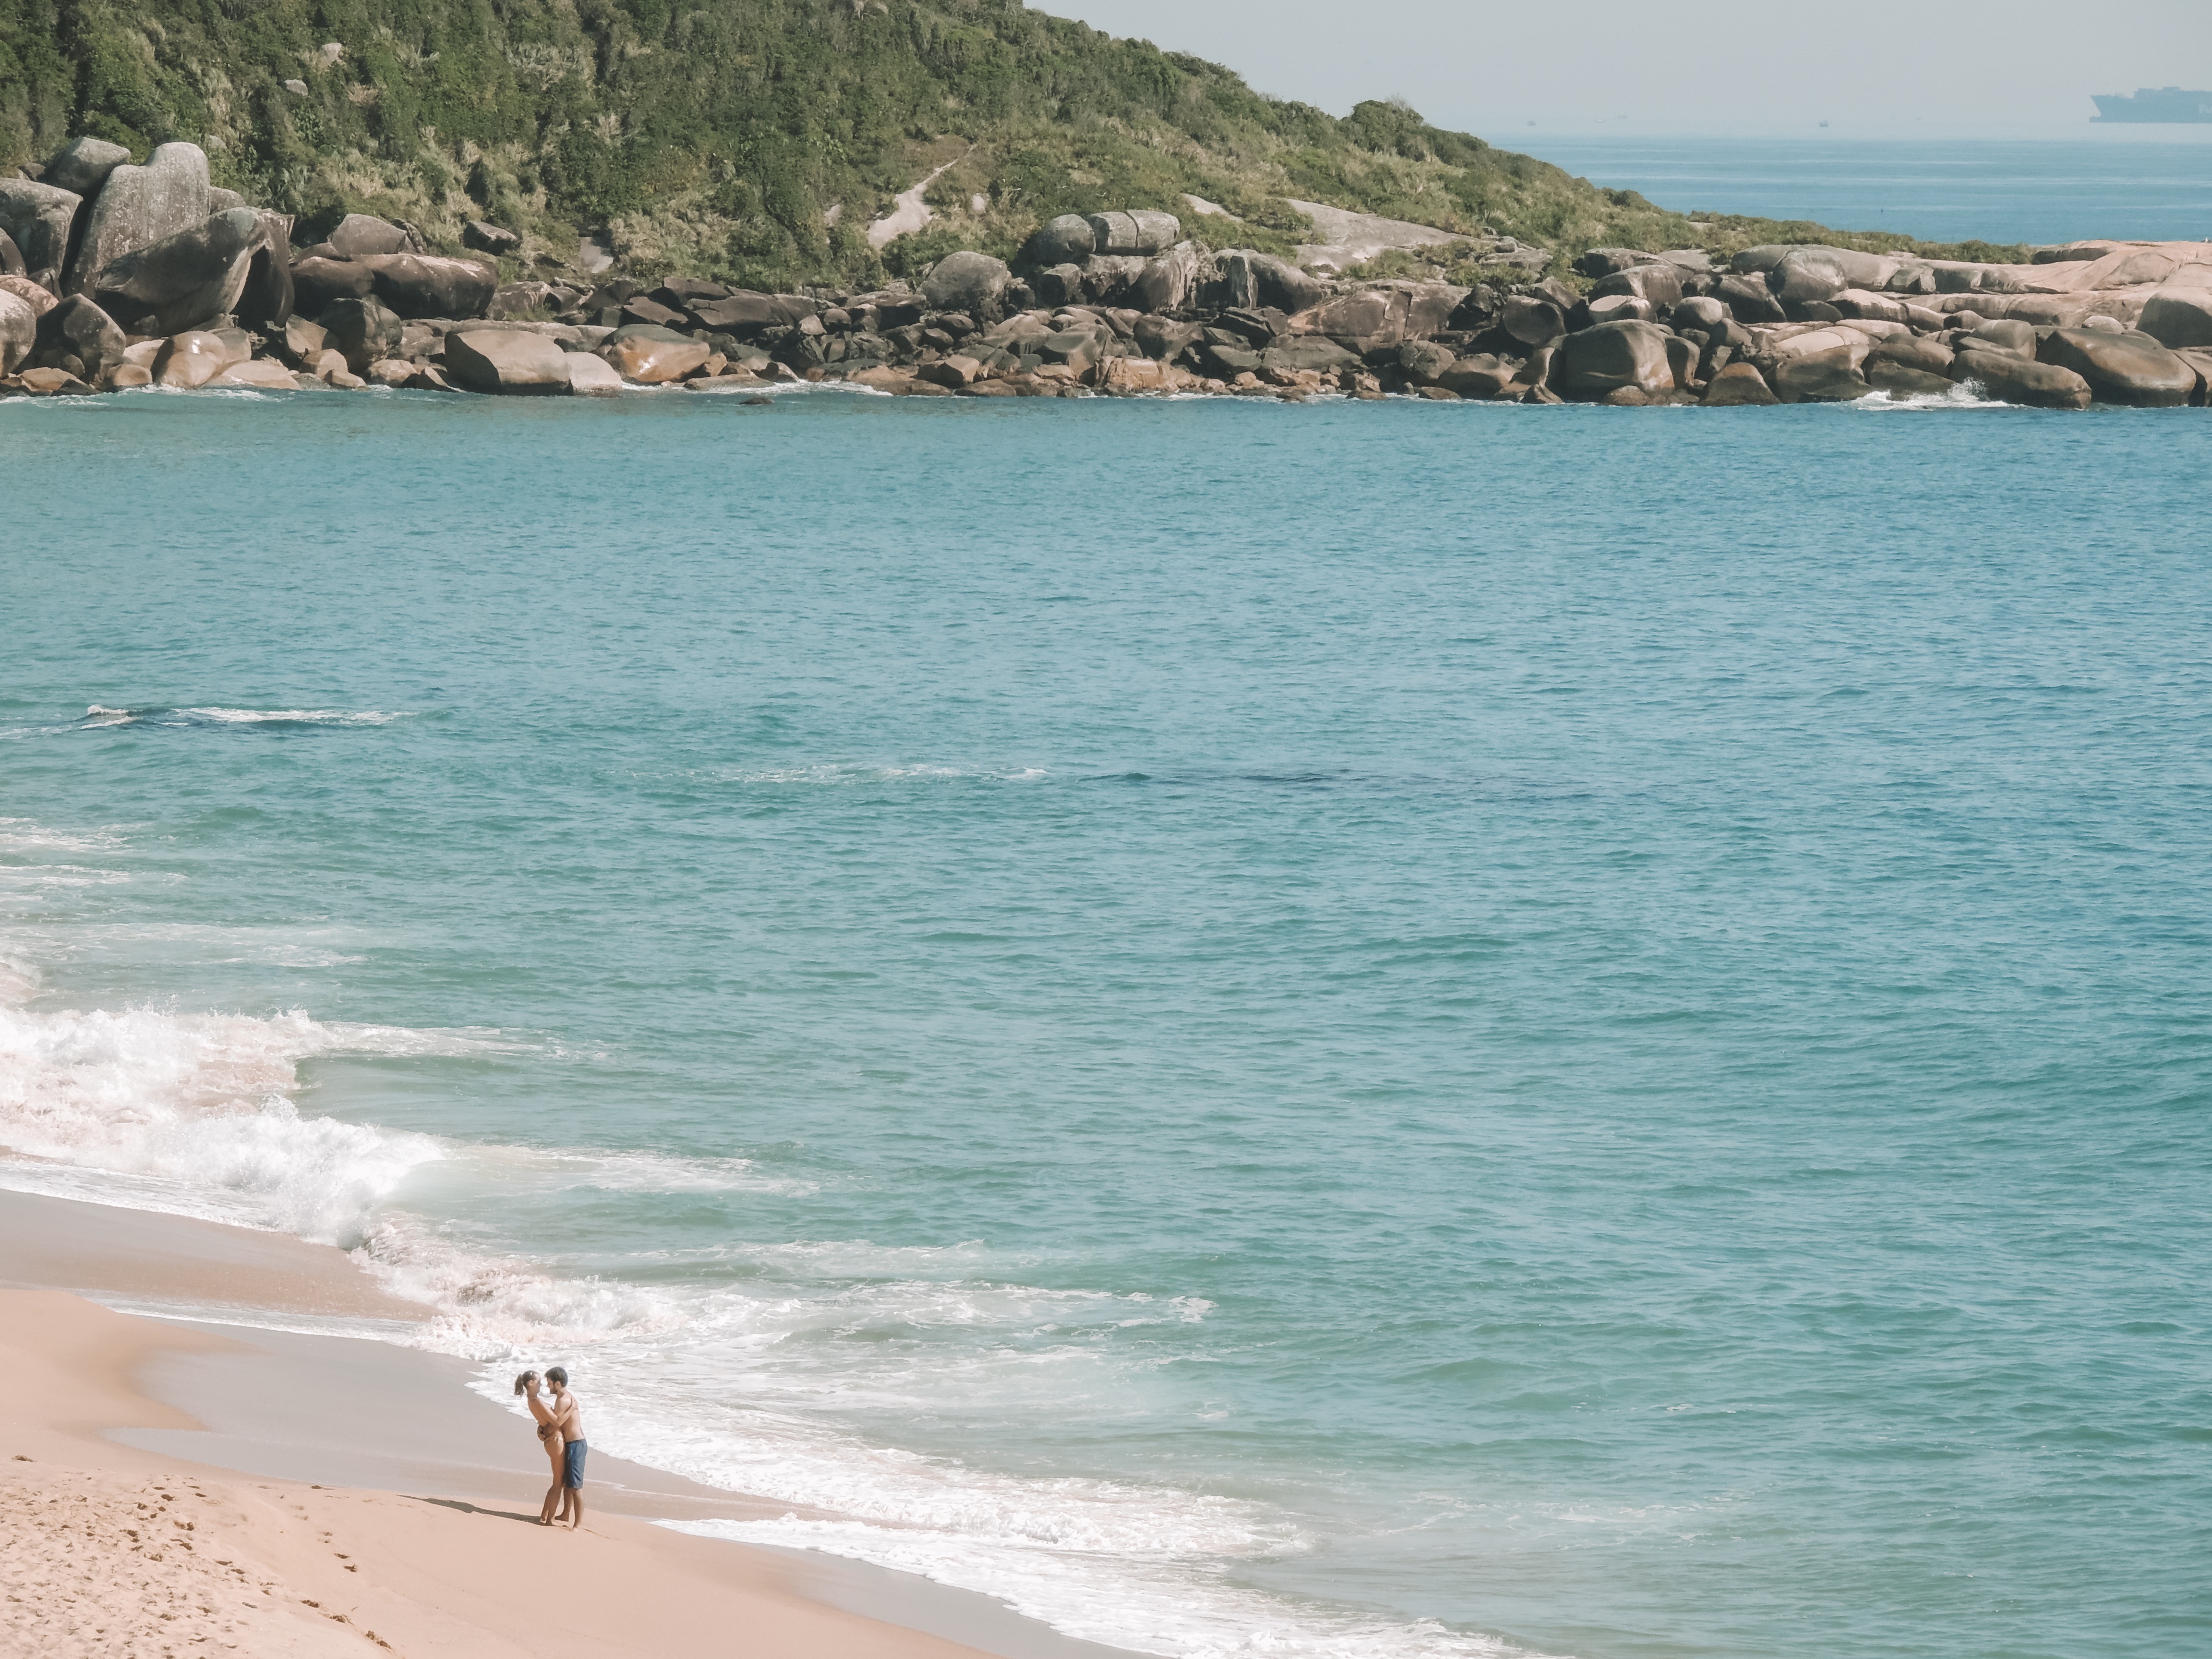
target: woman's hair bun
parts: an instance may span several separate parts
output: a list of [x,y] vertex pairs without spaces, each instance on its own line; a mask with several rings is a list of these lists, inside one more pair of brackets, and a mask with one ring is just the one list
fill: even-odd
[[519,1375],[514,1382],[513,1392],[517,1396],[526,1395],[527,1383],[537,1378],[538,1373],[534,1371],[526,1371]]

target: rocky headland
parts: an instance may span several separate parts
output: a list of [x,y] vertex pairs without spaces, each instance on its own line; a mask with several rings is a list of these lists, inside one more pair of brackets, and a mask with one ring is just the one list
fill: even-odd
[[[1060,216],[1037,229],[1012,261],[963,250],[876,291],[754,292],[681,276],[650,283],[557,262],[502,282],[520,238],[487,222],[469,222],[459,250],[434,248],[414,224],[349,214],[310,246],[295,246],[295,221],[211,185],[206,155],[191,143],[162,143],[137,166],[121,146],[84,137],[0,187],[0,396],[72,395],[150,386],[289,391],[382,387],[508,395],[760,392],[778,383],[840,381],[902,396],[1224,395],[1735,406],[1938,394],[1968,383],[2003,401],[2048,407],[2205,405],[2212,383],[2212,244],[2087,241],[2034,250],[2028,264],[1980,264],[1785,242],[1738,250],[1589,248],[1558,276],[1553,252],[1495,237],[1480,251],[1485,278],[1468,286],[1413,276],[1363,281],[1340,276],[1330,256],[1370,235],[1396,246],[1419,246],[1420,227],[1338,211],[1306,264],[1188,235],[1178,216],[1151,209]],[[1194,202],[1199,226],[1232,231],[1234,222]]]

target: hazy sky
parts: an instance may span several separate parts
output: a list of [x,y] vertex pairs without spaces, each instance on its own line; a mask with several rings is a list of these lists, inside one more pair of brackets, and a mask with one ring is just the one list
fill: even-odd
[[[2087,94],[2167,85],[2212,89],[2212,0],[1862,0],[1819,6],[1766,0],[1030,0],[1041,9],[1227,64],[1261,90],[1343,113],[1360,98],[1404,95],[1432,122],[1506,143],[1537,127],[1557,132],[1811,132],[1825,119],[1833,133],[1892,137],[1972,131],[1998,136],[2100,136]],[[2212,134],[2212,127],[2148,129],[2169,139]]]

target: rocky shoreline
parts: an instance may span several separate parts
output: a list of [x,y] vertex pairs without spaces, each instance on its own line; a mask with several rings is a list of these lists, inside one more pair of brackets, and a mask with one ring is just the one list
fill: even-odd
[[2029,264],[1974,264],[1791,244],[1736,251],[1592,249],[1574,262],[1575,283],[1539,276],[1550,254],[1499,239],[1496,283],[1340,280],[1256,252],[1186,240],[1176,216],[1148,210],[1060,216],[1039,229],[1012,265],[977,252],[951,253],[910,284],[871,292],[755,293],[678,276],[653,284],[557,264],[502,283],[499,260],[520,250],[512,232],[475,222],[464,254],[434,252],[412,225],[349,215],[310,246],[294,246],[294,221],[211,185],[206,156],[193,144],[165,143],[137,167],[119,146],[82,137],[24,177],[0,181],[0,397],[77,395],[153,386],[283,391],[387,387],[508,395],[762,392],[780,383],[841,381],[901,396],[1030,397],[1204,393],[1300,400],[1316,396],[1735,406],[1940,394],[1966,384],[2003,401],[2050,407],[2205,405],[2212,396],[2212,244],[2089,241],[2036,250]]

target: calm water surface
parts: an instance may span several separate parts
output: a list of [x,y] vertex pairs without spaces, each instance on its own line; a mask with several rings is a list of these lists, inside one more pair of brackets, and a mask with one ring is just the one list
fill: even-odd
[[1831,135],[1760,138],[1581,137],[1532,131],[1492,136],[1607,187],[1635,189],[1655,203],[1677,210],[1809,220],[1838,228],[1899,233],[1925,240],[2051,243],[2097,238],[2201,240],[2212,238],[2212,127],[2164,126],[2095,130],[2085,122],[2083,136],[2070,139],[1872,138]]
[[842,396],[501,404],[401,396],[129,397],[0,406],[0,1180],[272,1225],[343,1243],[441,1315],[434,1340],[499,1370],[559,1358],[576,1370],[605,1449],[839,1516],[731,1530],[853,1553],[996,1592],[1073,1632],[1168,1656],[1571,1656],[1589,1659],[2169,1659],[2212,1647],[2212,1352],[2203,1291],[2212,1158],[2212,690],[2205,413],[1839,407],[1723,411],[1185,403],[910,404]]

